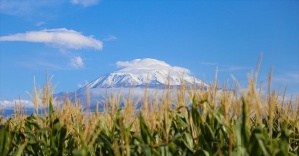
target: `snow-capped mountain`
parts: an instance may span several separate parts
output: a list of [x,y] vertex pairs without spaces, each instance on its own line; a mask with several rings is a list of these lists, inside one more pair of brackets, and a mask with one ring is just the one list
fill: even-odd
[[81,89],[85,89],[89,85],[90,89],[97,88],[103,88],[134,87],[143,87],[147,86],[150,88],[158,88],[165,85],[178,86],[182,84],[181,80],[187,85],[194,85],[192,84],[203,85],[208,86],[202,82],[202,81],[194,77],[189,75],[190,70],[175,66],[173,67],[166,63],[155,59],[145,58],[147,59],[136,59],[132,61],[128,62],[117,62],[118,67],[121,67],[122,69],[109,74],[104,75],[91,82]]
[[[103,75],[74,92],[68,93],[68,97],[74,100],[75,98],[79,99],[83,104],[86,99],[86,91],[87,87],[90,88],[90,92],[89,92],[91,100],[90,99],[91,104],[96,104],[96,102],[105,97],[107,90],[109,93],[116,92],[120,88],[122,88],[122,95],[126,95],[129,90],[133,88],[135,92],[134,95],[137,96],[142,96],[145,87],[152,90],[162,89],[169,85],[172,87],[180,87],[183,81],[185,85],[190,86],[194,85],[208,87],[208,85],[204,83],[200,80],[195,77],[191,76],[191,72],[187,69],[180,67],[175,66],[171,66],[165,62],[154,59],[146,58],[144,59],[136,59],[132,61],[124,61],[126,62],[118,61],[116,64],[120,69],[112,73]],[[55,95],[56,98],[61,100],[64,99],[67,94],[64,92]]]

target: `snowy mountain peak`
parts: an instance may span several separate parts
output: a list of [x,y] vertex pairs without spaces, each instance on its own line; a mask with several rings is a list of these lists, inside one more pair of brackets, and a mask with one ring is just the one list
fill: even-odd
[[[151,88],[156,88],[168,85],[168,81],[171,86],[177,86],[181,85],[181,79],[183,78],[184,83],[189,85],[196,84],[200,85],[204,82],[194,77],[190,76],[190,71],[184,68],[170,65],[162,61],[157,60],[149,58],[144,59],[137,59],[130,61],[124,61],[126,62],[120,61],[116,62],[117,67],[121,69],[119,70],[102,76],[88,84],[84,88],[88,85],[91,89],[94,88],[100,88],[123,87],[143,87],[147,85]],[[203,85],[207,86],[206,84]]]
[[80,99],[81,102],[87,101],[86,88],[90,88],[90,102],[94,107],[99,100],[99,99],[103,99],[108,92],[112,93],[116,91],[120,87],[122,87],[122,95],[128,95],[129,90],[134,87],[134,97],[142,97],[144,91],[144,87],[147,87],[149,90],[161,92],[169,83],[173,87],[180,87],[182,79],[185,85],[191,86],[195,85],[199,86],[204,85],[205,88],[209,86],[190,74],[191,72],[187,69],[181,67],[173,66],[161,61],[154,59],[146,58],[144,59],[137,59],[130,61],[126,61],[124,62],[120,61],[116,62],[117,67],[121,69],[116,71],[109,74],[103,75],[74,92],[69,93],[63,92],[55,95],[56,99],[63,101],[66,95],[73,101],[76,99]]

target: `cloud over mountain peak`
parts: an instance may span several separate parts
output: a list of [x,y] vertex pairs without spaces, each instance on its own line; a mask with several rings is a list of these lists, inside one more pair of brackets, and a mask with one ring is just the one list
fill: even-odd
[[137,74],[148,74],[148,73],[156,71],[160,71],[166,74],[174,75],[175,74],[190,74],[190,72],[188,69],[180,67],[174,66],[172,66],[168,64],[163,61],[158,60],[149,58],[144,58],[146,59],[137,59],[130,61],[120,61],[116,62],[117,67],[122,69],[116,72],[121,72]]

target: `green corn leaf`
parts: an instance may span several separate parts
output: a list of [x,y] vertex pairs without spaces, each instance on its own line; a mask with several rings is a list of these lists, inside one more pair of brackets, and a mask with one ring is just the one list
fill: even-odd
[[66,136],[67,130],[65,126],[62,126],[59,133],[60,133],[60,137],[58,143],[59,141],[58,150],[58,155],[62,155],[63,153],[64,148],[64,144]]
[[205,150],[201,149],[197,150],[199,151],[196,151],[194,155],[201,156],[210,156],[209,152]]
[[187,148],[192,152],[193,152],[194,146],[193,138],[192,137],[190,133],[186,133],[186,131],[183,135],[183,136],[182,140]]
[[87,156],[87,154],[86,150],[82,149],[77,149],[75,150],[71,153],[75,156]]
[[54,107],[52,102],[52,98],[50,98],[49,103],[49,111],[50,119],[54,114]]
[[248,123],[248,119],[247,112],[246,103],[244,97],[242,97],[242,120],[241,135],[243,148],[244,146],[246,147],[249,141],[248,126],[247,127]]
[[12,136],[10,132],[9,134],[9,128],[10,120],[12,119],[9,119],[6,123],[1,129],[0,134],[0,151],[1,155],[7,155],[11,147],[12,138],[11,138]]
[[201,122],[201,118],[198,110],[197,102],[195,98],[196,97],[193,97],[192,102],[192,112],[191,110],[192,115],[192,119],[194,123],[196,128],[199,128]]
[[140,124],[140,129],[142,138],[144,142],[144,143],[149,145],[153,143],[154,139],[153,137],[152,139],[151,133],[150,135],[149,129],[144,120],[143,116],[140,114],[139,118]]
[[281,132],[281,138],[279,142],[280,149],[280,153],[279,151],[278,155],[282,155],[285,156],[289,154],[289,134],[287,129],[285,125]]
[[25,142],[25,143],[18,147],[18,148],[15,153],[12,154],[12,156],[21,156],[24,150],[28,143],[29,142]]

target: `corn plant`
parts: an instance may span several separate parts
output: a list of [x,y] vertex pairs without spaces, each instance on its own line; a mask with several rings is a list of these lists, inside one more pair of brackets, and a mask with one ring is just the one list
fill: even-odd
[[[119,91],[116,95],[112,94],[106,98],[103,112],[84,110],[78,101],[72,103],[67,97],[62,105],[57,105],[52,99],[53,88],[49,82],[43,88],[43,94],[41,98],[36,95],[32,95],[36,108],[36,112],[28,116],[22,112],[23,107],[19,106],[12,117],[8,118],[1,116],[0,133],[0,155],[128,155],[158,155],[201,155],[205,156],[216,155],[243,156],[252,155],[267,155],[272,156],[299,155],[299,98],[287,100],[283,97],[280,101],[278,92],[274,91],[264,95],[256,90],[256,78],[249,77],[247,90],[241,93],[235,90],[230,91],[225,87],[219,92],[216,82],[211,88],[192,88],[184,86],[174,90],[176,94],[172,94],[169,85],[165,90],[160,98],[151,98],[145,89],[144,100],[140,102],[141,107],[138,111],[131,94],[125,101],[125,108],[120,108],[121,96]],[[44,114],[38,114],[38,99],[42,99]],[[33,94],[37,94],[35,86]],[[186,96],[191,99],[186,101]],[[171,95],[177,96],[172,99]]]

